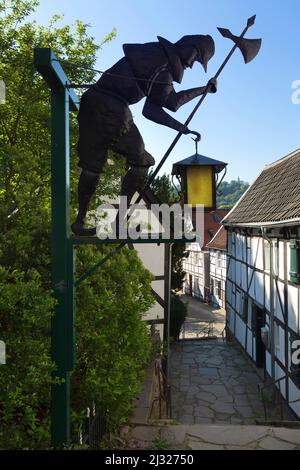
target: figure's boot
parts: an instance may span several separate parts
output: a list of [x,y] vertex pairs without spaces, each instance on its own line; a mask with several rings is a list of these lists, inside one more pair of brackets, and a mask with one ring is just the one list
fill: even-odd
[[121,195],[126,195],[129,204],[136,191],[141,190],[144,186],[146,182],[146,178],[148,173],[149,167],[144,166],[131,166],[131,167],[123,179],[121,191]]
[[80,176],[78,187],[78,200],[79,208],[77,217],[75,222],[71,226],[72,231],[75,235],[86,236],[92,236],[96,234],[96,228],[84,228],[84,222],[90,201],[96,189],[100,174],[84,170],[83,170]]

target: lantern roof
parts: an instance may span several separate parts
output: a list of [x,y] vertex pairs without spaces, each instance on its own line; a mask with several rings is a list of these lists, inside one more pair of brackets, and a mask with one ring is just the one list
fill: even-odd
[[172,174],[177,174],[178,170],[182,167],[195,166],[214,166],[215,168],[215,172],[218,173],[222,171],[227,165],[227,163],[201,155],[197,153],[193,155],[180,161],[174,163],[173,165]]

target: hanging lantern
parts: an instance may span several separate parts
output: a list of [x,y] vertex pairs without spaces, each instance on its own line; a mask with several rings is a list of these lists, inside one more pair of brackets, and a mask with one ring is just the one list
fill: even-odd
[[[198,204],[203,204],[205,211],[216,210],[216,198],[217,190],[226,173],[226,169],[227,163],[220,161],[198,154],[197,146],[198,142],[196,140],[196,153],[190,157],[173,164],[172,175],[175,175],[179,181],[184,203],[192,205],[194,207]],[[225,170],[221,179],[218,184],[219,173],[224,170]]]

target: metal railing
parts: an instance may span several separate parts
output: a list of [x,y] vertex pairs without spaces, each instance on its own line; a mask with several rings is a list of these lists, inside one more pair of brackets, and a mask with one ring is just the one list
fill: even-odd
[[153,413],[154,405],[158,402],[158,419],[167,419],[171,417],[171,399],[170,386],[168,382],[167,377],[164,370],[164,365],[161,359],[156,359],[154,366],[154,371],[157,387],[156,393],[152,400],[149,413],[149,418],[151,418]]
[[78,436],[78,443],[83,446],[86,446],[90,449],[95,450],[99,450],[101,445],[101,441],[106,431],[106,419],[105,414],[98,409],[94,402],[91,407],[87,409],[86,413],[86,417],[83,424],[79,425]]
[[276,399],[277,404],[280,409],[280,416],[281,420],[284,420],[284,411],[283,409],[284,405],[284,401],[289,405],[300,401],[300,398],[292,401],[289,400],[288,397],[284,400],[281,391],[280,384],[278,389],[275,384],[282,382],[281,381],[294,376],[300,376],[300,370],[298,369],[288,373],[281,377],[263,386],[258,385],[258,389],[261,393],[261,397],[264,409],[264,417],[267,422],[267,410],[266,401],[264,393],[266,389],[271,387],[275,387]]
[[182,326],[181,330],[180,339],[186,339],[186,336],[187,330],[191,325],[195,325],[194,331],[189,334],[191,334],[197,338],[201,338],[214,337],[214,325],[215,321],[199,321],[195,322],[185,321]]

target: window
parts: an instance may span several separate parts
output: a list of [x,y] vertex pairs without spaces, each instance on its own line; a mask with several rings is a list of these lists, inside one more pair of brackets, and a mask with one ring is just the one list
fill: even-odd
[[295,240],[291,240],[290,243],[290,280],[292,283],[299,284],[300,282],[300,265],[299,260],[300,258],[299,241]]
[[214,284],[214,280],[215,279],[211,278],[211,294],[214,295],[214,286],[215,282]]
[[216,266],[217,268],[221,268],[222,266],[222,255],[220,251],[217,251],[216,254]]

